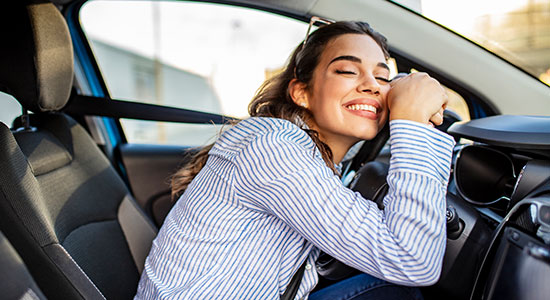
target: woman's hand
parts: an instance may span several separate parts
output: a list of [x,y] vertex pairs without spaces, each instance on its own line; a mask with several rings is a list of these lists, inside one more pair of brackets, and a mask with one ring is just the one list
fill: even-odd
[[432,78],[427,73],[417,72],[391,82],[391,88],[388,94],[388,106],[390,113],[390,120],[398,119],[402,119],[414,121],[430,125],[440,125],[443,121],[443,111],[446,106],[448,101],[448,97],[444,88],[440,85],[438,81]]

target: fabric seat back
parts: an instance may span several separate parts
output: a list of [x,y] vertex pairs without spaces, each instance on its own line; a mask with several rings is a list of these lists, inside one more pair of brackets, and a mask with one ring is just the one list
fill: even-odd
[[56,7],[49,3],[9,5],[2,10],[1,30],[5,38],[0,48],[0,88],[15,97],[23,106],[36,113],[22,118],[23,122],[15,122],[12,129],[0,124],[0,227],[20,254],[45,295],[53,299],[102,299],[131,299],[135,293],[141,270],[156,230],[130,196],[127,188],[115,170],[82,126],[65,114],[56,112],[67,103],[72,85],[73,71],[71,42],[66,23]]

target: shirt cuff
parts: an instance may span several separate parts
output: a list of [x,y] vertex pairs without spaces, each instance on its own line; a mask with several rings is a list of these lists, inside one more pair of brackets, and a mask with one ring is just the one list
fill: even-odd
[[448,182],[453,150],[455,143],[454,139],[446,133],[424,124],[408,120],[392,120],[390,123],[390,136],[391,156],[389,173],[400,172],[414,173],[429,176],[440,182],[446,188]]

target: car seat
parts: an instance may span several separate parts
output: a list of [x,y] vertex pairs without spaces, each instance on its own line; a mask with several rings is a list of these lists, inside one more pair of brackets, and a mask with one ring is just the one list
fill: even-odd
[[[47,297],[53,299],[128,299],[134,296],[145,259],[157,230],[134,201],[123,181],[83,127],[69,116],[59,111],[69,100],[74,74],[72,44],[65,19],[53,4],[35,0],[26,5],[17,1],[9,1],[0,8],[0,28],[2,39],[0,47],[0,90],[12,95],[24,108],[24,113],[10,129],[0,122],[0,228],[24,260],[37,283]],[[26,109],[35,113],[27,115]]]
[[45,299],[45,297],[40,290],[33,279],[25,265],[18,254],[13,248],[9,242],[0,231],[0,291],[2,291],[2,299]]

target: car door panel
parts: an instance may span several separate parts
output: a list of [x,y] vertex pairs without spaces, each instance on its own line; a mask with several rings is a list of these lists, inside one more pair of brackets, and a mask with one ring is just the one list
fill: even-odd
[[143,144],[133,144],[129,143],[119,145],[119,152],[129,185],[134,196],[137,202],[148,214],[153,220],[157,226],[160,226],[173,204],[170,193],[170,178],[175,171],[181,166],[188,162],[191,155],[197,149],[183,146]]

